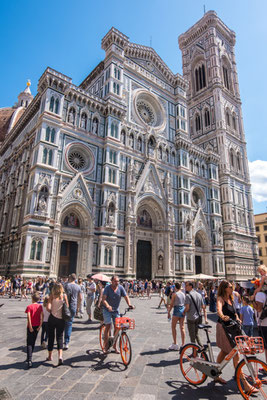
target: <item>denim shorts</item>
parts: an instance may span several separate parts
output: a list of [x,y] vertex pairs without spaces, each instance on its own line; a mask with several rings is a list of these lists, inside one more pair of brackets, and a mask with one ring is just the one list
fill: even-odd
[[178,305],[179,306],[174,306],[173,311],[173,316],[176,317],[180,317],[180,318],[184,317],[183,313],[185,308],[184,306]]
[[113,312],[108,311],[104,306],[103,309],[103,314],[104,320],[104,324],[111,324],[112,320],[115,325],[115,318],[120,317],[119,312],[117,311],[111,311]]

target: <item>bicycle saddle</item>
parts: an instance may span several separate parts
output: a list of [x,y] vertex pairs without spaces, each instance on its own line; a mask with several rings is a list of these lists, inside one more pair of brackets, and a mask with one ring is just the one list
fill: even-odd
[[208,329],[212,328],[212,326],[207,324],[208,325],[204,324],[199,324],[198,327],[200,329]]

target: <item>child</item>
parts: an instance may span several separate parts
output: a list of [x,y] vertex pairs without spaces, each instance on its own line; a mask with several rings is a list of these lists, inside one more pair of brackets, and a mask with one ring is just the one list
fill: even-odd
[[245,304],[241,307],[240,314],[240,318],[242,323],[242,327],[247,336],[253,336],[254,318],[254,313],[253,309],[249,304],[249,298],[246,296],[244,296],[243,299],[243,304]]
[[27,315],[27,358],[28,368],[32,368],[32,353],[34,349],[36,339],[39,331],[42,325],[43,319],[43,312],[41,304],[37,304],[40,299],[39,293],[34,293],[32,296],[32,304],[28,306],[25,311]]
[[257,270],[257,271],[261,276],[260,284],[258,288],[254,291],[254,293],[252,297],[252,300],[254,300],[257,293],[260,292],[260,291],[265,293],[266,295],[267,293],[267,267],[264,265],[260,265]]
[[43,319],[41,337],[41,345],[43,348],[44,350],[46,347],[46,342],[48,338],[48,319],[50,315],[50,312],[46,310],[48,309],[45,307],[47,307],[49,296],[46,296],[43,302],[42,308],[43,310]]

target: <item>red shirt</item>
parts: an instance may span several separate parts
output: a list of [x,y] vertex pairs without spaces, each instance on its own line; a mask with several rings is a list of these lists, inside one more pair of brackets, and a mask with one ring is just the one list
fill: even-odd
[[25,311],[25,313],[27,313],[29,312],[31,317],[31,321],[32,327],[40,326],[42,309],[42,305],[37,303],[33,303],[29,305],[28,305]]

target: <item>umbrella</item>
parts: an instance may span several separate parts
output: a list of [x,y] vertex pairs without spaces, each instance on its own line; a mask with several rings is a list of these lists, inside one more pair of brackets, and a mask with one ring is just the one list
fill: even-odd
[[110,278],[108,276],[101,273],[99,273],[94,275],[93,274],[92,279],[94,279],[106,282],[110,282]]
[[201,279],[199,280],[203,279],[201,280],[208,279],[212,279],[212,280],[216,279],[216,277],[200,273],[200,274],[193,275],[189,278],[194,279]]

